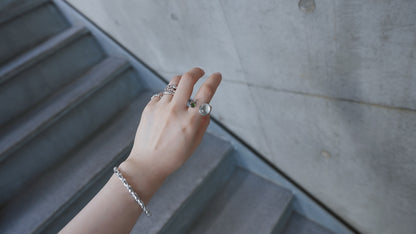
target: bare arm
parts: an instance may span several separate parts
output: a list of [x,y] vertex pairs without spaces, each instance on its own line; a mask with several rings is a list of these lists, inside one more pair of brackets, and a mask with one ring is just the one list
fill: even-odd
[[[178,169],[190,156],[200,143],[209,123],[209,115],[203,116],[199,115],[198,106],[202,103],[209,103],[221,80],[221,76],[218,72],[210,76],[201,87],[195,97],[197,104],[196,108],[188,108],[186,104],[192,93],[193,86],[204,73],[200,68],[194,68],[181,76],[175,76],[170,83],[178,86],[175,95],[164,95],[160,98],[153,97],[144,110],[136,135],[133,148],[128,158],[119,167],[120,171],[146,205],[153,195],[169,175]],[[115,174],[100,191],[80,212],[76,217],[62,229],[60,233],[129,233],[135,224],[142,211],[136,202]]]

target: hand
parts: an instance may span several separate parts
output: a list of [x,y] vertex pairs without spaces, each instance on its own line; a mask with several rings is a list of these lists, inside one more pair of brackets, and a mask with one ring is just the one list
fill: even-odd
[[[195,108],[187,107],[187,103],[190,98],[194,85],[205,72],[199,68],[194,68],[181,76],[175,76],[170,82],[178,86],[175,95],[164,95],[160,98],[154,96],[144,109],[136,135],[133,148],[127,160],[120,164],[119,169],[128,182],[143,201],[147,203],[169,175],[179,168],[190,156],[200,143],[210,121],[209,115],[203,117],[199,113],[199,105],[203,103],[209,103],[221,81],[221,74],[215,73],[206,80],[197,93],[195,97],[197,104]],[[107,183],[79,214],[65,226],[61,233],[129,233],[135,224],[141,212],[136,202],[114,174]]]
[[136,135],[133,148],[127,160],[136,165],[144,166],[151,169],[152,173],[166,177],[175,171],[186,161],[199,145],[208,126],[210,121],[209,115],[203,117],[199,113],[199,106],[203,103],[209,103],[221,81],[221,73],[213,73],[203,84],[194,98],[197,102],[196,108],[187,107],[187,103],[192,93],[194,84],[204,75],[204,71],[199,68],[194,68],[180,76],[173,77],[170,83],[178,86],[175,95],[164,95],[161,97],[153,97],[143,111],[141,120]]

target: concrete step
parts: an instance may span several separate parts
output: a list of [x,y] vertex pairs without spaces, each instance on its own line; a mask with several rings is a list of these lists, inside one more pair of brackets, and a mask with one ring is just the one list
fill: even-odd
[[2,24],[7,21],[27,12],[32,9],[45,3],[51,1],[49,0],[4,0],[0,1],[0,24]]
[[234,167],[234,161],[230,154],[232,147],[229,143],[213,135],[206,133],[201,144],[194,153],[182,167],[170,176],[156,193],[148,205],[152,213],[152,217],[141,216],[135,226],[131,233],[173,233],[184,230],[194,219],[201,212],[201,208],[206,206],[208,202],[219,188],[225,184]]
[[225,187],[210,203],[188,232],[191,233],[274,233],[279,226],[279,221],[283,220],[286,215],[291,212],[291,201],[293,196],[291,192],[259,177],[239,167],[233,174],[231,178]]
[[286,227],[283,231],[282,233],[285,234],[330,234],[334,233],[330,231],[316,223],[295,212],[294,211],[290,218]]
[[[6,16],[9,15],[14,18],[4,18],[2,23],[0,22],[0,45],[0,64],[1,64],[27,50],[41,42],[46,40],[54,35],[63,31],[69,27],[69,23],[62,15],[54,4],[50,3],[44,3],[46,4],[35,5],[31,5],[28,12],[28,9],[23,7],[9,14],[6,11]],[[24,9],[24,14],[17,14]]]
[[7,157],[26,143],[35,137],[69,111],[87,98],[93,93],[103,86],[117,74],[126,69],[129,65],[126,60],[113,58],[109,58],[94,67],[86,74],[65,87],[57,91],[56,94],[50,97],[43,103],[36,108],[22,116],[12,125],[7,126],[0,134],[0,162],[6,161]]
[[[64,92],[60,92],[46,101],[44,106],[39,107],[29,119],[34,119],[32,123],[43,123],[42,120],[52,116],[51,123],[47,123],[45,128],[42,126],[38,129],[29,125],[25,127],[32,129],[38,133],[29,133],[36,136],[29,140],[25,140],[24,144],[6,155],[0,165],[0,177],[5,178],[0,181],[0,190],[3,191],[0,195],[0,199],[1,205],[10,198],[21,188],[38,175],[63,159],[68,152],[78,146],[112,117],[136,95],[141,90],[141,86],[138,81],[136,73],[130,68],[126,70],[116,71],[104,73],[102,67],[93,70],[72,84],[72,88],[66,88]],[[53,113],[49,115],[48,111],[53,112],[58,110],[62,111],[57,114]],[[69,108],[61,108],[57,102],[62,102],[61,104]],[[94,89],[94,91],[88,91],[84,86]],[[81,97],[74,97],[66,93],[71,93]],[[22,139],[16,134],[17,139]],[[18,131],[24,135],[24,131]]]
[[74,26],[58,34],[46,41],[27,51],[23,54],[9,62],[1,67],[0,72],[0,84],[4,83],[15,75],[23,71],[34,64],[56,52],[59,49],[67,45],[79,37],[88,33],[88,31],[85,27],[81,26]]
[[69,83],[76,77],[78,77],[105,58],[105,54],[96,41],[85,29],[78,27],[74,27],[50,40],[0,69],[0,114],[0,129],[3,129],[5,124],[14,119],[50,95],[61,87]]
[[66,160],[49,170],[19,193],[0,210],[0,233],[30,233],[34,232],[49,233],[57,233],[99,190],[112,173],[112,167],[116,165],[127,156],[131,148],[132,144],[142,111],[147,103],[152,93],[142,91],[135,99],[114,118],[105,124],[102,130],[91,136],[85,144],[69,154]]

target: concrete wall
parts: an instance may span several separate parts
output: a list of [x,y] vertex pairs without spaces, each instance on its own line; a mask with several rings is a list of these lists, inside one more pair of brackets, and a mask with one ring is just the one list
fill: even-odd
[[122,1],[104,0],[67,0],[125,46],[167,79],[194,66],[202,66],[209,73],[219,71],[223,73],[224,81],[212,103],[214,107],[213,115],[337,213],[361,231],[367,233],[416,233],[416,14],[416,0],[387,0],[373,1],[351,0],[316,0],[316,9],[311,12],[301,11],[296,0],[268,0],[264,1],[246,0],[175,1],[161,0]]

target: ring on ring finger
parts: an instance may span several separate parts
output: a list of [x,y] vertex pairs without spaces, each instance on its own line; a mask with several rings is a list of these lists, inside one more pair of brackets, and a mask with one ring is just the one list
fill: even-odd
[[207,103],[202,103],[200,107],[199,108],[199,112],[201,116],[205,116],[210,114],[212,110],[212,106]]
[[[205,116],[211,113],[212,109],[212,106],[207,103],[202,103],[199,107],[199,113],[201,116]],[[195,108],[198,104],[197,100],[191,99],[188,102],[188,106],[192,108]]]

